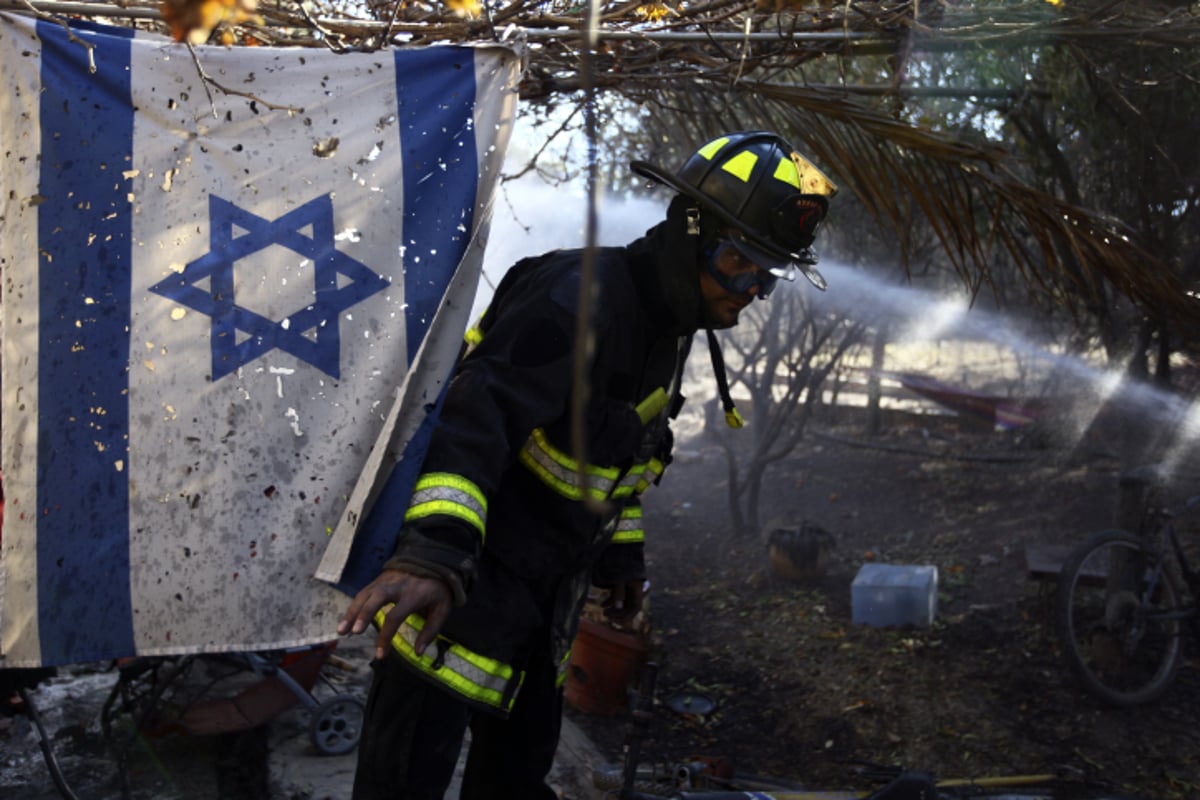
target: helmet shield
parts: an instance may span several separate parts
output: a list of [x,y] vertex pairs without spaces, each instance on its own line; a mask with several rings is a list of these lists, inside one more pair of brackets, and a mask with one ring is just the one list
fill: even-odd
[[782,256],[762,248],[743,235],[729,235],[729,240],[743,255],[778,278],[789,281],[795,280],[797,269],[818,289],[825,290],[828,284],[814,265],[817,260],[816,254],[809,248],[804,248],[798,253],[789,253]]
[[787,280],[794,280],[794,269],[793,262],[789,255],[780,256],[756,245],[739,232],[735,230],[731,230],[725,235],[729,242],[745,257],[761,268],[780,278]]

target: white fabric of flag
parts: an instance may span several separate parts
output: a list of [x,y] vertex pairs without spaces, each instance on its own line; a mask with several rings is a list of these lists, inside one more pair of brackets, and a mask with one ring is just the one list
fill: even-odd
[[343,54],[315,48],[195,48],[208,85],[185,46],[128,29],[73,23],[71,28],[14,14],[0,14],[0,171],[5,189],[0,216],[3,343],[2,469],[6,504],[0,549],[0,668],[78,663],[128,656],[274,649],[330,640],[347,602],[345,591],[387,556],[396,521],[365,537],[360,522],[383,489],[403,495],[404,477],[421,461],[419,432],[428,428],[459,347],[477,282],[493,190],[511,129],[520,59],[510,48],[443,46]]

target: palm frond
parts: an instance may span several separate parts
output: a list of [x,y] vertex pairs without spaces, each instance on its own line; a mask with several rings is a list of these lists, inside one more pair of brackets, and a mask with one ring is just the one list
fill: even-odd
[[[589,4],[566,0],[525,0],[477,5],[430,0],[369,0],[353,7],[328,1],[303,5],[258,3],[260,20],[237,25],[253,42],[362,50],[407,44],[524,41],[529,63],[520,91],[527,104],[564,98],[575,104],[584,85],[654,109],[646,124],[686,145],[735,127],[764,127],[784,131],[806,147],[903,245],[914,204],[928,221],[954,268],[974,288],[989,283],[996,248],[1003,248],[1030,286],[1068,305],[1099,303],[1111,286],[1154,314],[1200,324],[1200,303],[1148,242],[1140,241],[1129,228],[1097,211],[1072,205],[1021,180],[1008,153],[924,129],[863,100],[904,93],[898,77],[892,85],[811,85],[796,75],[833,57],[845,62],[863,55],[889,56],[898,76],[904,60],[916,52],[987,48],[1012,53],[1036,47],[1126,48],[1171,54],[1183,80],[1200,82],[1200,10],[1188,5],[1140,0],[1073,0],[1069,3],[1017,0],[1001,3],[963,3],[934,0],[885,0],[875,3],[831,3],[818,0],[686,0],[669,5],[653,0],[622,0],[601,4],[595,21],[588,17]],[[162,27],[157,4],[0,0],[0,7],[54,11]],[[600,42],[589,59],[580,59],[585,36]],[[580,70],[583,63],[592,65],[586,81]]]

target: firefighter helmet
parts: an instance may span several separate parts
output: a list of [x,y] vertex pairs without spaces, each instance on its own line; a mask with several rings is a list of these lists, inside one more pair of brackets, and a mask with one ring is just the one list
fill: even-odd
[[811,248],[818,226],[828,210],[828,203],[838,189],[819,169],[776,134],[763,131],[741,131],[724,135],[700,147],[674,175],[644,161],[632,161],[632,170],[691,197],[716,214],[722,224],[733,227],[743,235],[733,238],[739,248],[760,266],[784,279],[793,280],[797,266],[816,287],[826,289],[826,282],[813,266],[818,259]]

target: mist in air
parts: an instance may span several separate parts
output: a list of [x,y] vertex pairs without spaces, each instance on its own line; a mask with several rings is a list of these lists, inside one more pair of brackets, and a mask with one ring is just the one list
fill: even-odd
[[[891,327],[891,341],[900,344],[928,344],[931,348],[949,342],[991,345],[990,357],[1008,361],[1007,380],[987,387],[995,394],[1042,399],[1046,405],[1045,425],[1054,426],[1058,440],[1077,445],[1098,423],[1112,433],[1115,429],[1129,439],[1138,439],[1137,458],[1154,461],[1167,474],[1182,468],[1185,460],[1196,452],[1200,431],[1200,404],[1188,397],[1128,378],[1123,369],[1109,368],[1098,354],[1073,354],[1065,352],[1056,342],[1035,332],[1032,326],[997,312],[972,307],[965,293],[957,296],[941,295],[883,279],[864,269],[824,262],[819,266],[829,282],[830,290],[814,299],[814,307],[837,312],[875,326],[886,320]],[[942,366],[946,373],[961,376],[964,384],[974,375],[996,376],[996,364],[965,361]],[[885,368],[904,371],[905,364],[887,364]]]
[[[492,222],[483,264],[483,272],[472,315],[472,320],[486,308],[495,287],[509,267],[521,259],[556,249],[582,247],[586,241],[587,201],[582,181],[556,186],[549,185],[535,176],[504,183],[497,191],[494,202]],[[597,210],[597,244],[603,246],[624,245],[641,236],[665,217],[667,205],[665,201],[653,199],[629,200],[605,197],[600,200]]]
[[[995,393],[1044,398],[1060,439],[1078,444],[1099,418],[1111,425],[1136,425],[1139,436],[1151,435],[1154,455],[1167,471],[1177,469],[1196,448],[1200,433],[1200,406],[1181,396],[1126,379],[1120,371],[1107,368],[1098,358],[1069,354],[1022,323],[1000,313],[972,307],[966,295],[939,294],[880,277],[865,268],[845,266],[827,258],[817,265],[830,284],[827,292],[818,292],[801,278],[783,290],[805,292],[816,310],[835,312],[875,328],[886,320],[890,328],[888,371],[902,372],[930,368],[929,358],[904,361],[915,352],[936,353],[936,367],[943,380],[965,389],[985,388]],[[494,288],[509,267],[522,258],[555,249],[581,247],[585,242],[587,204],[582,180],[552,186],[533,176],[504,184],[497,192],[481,281],[472,313],[473,320],[488,305]],[[664,197],[640,199],[602,197],[597,210],[597,245],[623,245],[637,238],[664,218],[668,200]],[[981,354],[980,347],[956,349],[946,343],[990,344],[984,361],[972,362],[969,354]],[[1008,367],[997,372],[997,361],[1007,362]],[[1020,377],[1011,375],[1014,364]]]

